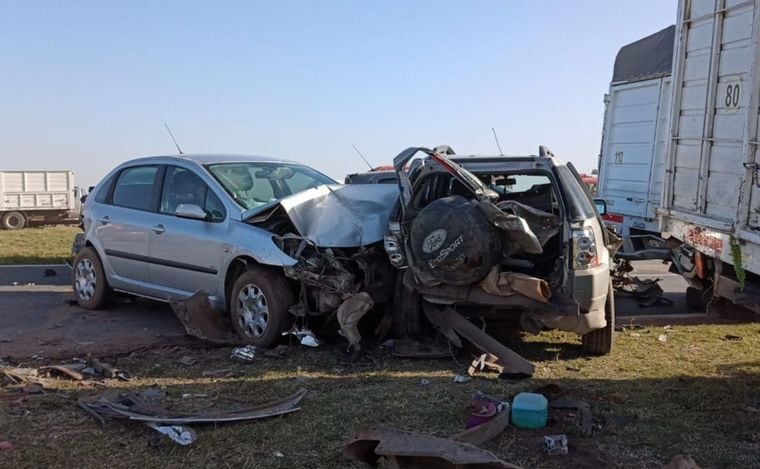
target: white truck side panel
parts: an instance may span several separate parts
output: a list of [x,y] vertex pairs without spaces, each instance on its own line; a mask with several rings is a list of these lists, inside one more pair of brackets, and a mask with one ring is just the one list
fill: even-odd
[[670,76],[630,83],[611,84],[605,126],[605,135],[600,164],[599,195],[607,201],[609,212],[624,216],[624,232],[631,227],[658,231],[656,209],[660,205],[669,128],[670,100]]
[[0,211],[19,210],[23,211],[46,210],[75,210],[77,206],[74,191],[74,179],[72,171],[0,171]]
[[730,242],[732,236],[744,241],[742,248],[743,266],[750,271],[760,274],[760,189],[757,185],[758,141],[758,100],[760,96],[759,47],[760,32],[758,22],[760,7],[757,1],[723,0],[680,0],[678,13],[671,122],[671,144],[668,152],[667,169],[661,213],[664,230],[707,254],[732,264]]

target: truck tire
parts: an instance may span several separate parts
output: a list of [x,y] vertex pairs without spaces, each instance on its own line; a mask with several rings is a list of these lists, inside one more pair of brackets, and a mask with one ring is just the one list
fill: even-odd
[[607,298],[605,305],[605,314],[606,324],[605,328],[590,332],[582,336],[582,346],[583,350],[591,354],[598,355],[605,355],[610,354],[613,348],[615,323],[615,312],[614,291],[610,281]]
[[26,225],[27,220],[23,213],[15,211],[5,213],[2,217],[1,222],[3,229],[10,230],[18,230],[24,228]]
[[239,337],[248,343],[259,347],[268,348],[274,346],[282,337],[282,333],[290,327],[294,319],[288,309],[296,302],[291,287],[281,273],[256,266],[251,266],[237,278],[234,284],[229,302],[231,319],[234,328]]
[[712,295],[712,291],[708,292],[704,289],[692,287],[687,287],[685,296],[686,298],[686,302],[689,307],[697,310],[704,311]]
[[110,296],[110,288],[106,279],[100,258],[94,248],[90,247],[84,247],[76,257],[73,264],[72,279],[72,284],[75,298],[79,306],[86,309],[95,310],[101,309],[105,307]]

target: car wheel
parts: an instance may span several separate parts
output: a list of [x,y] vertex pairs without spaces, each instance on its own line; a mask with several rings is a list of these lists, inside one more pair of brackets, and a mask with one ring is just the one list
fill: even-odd
[[7,230],[18,230],[24,228],[26,224],[26,217],[22,213],[14,211],[5,213],[2,217],[1,223],[3,228]]
[[230,300],[230,313],[234,329],[240,338],[253,345],[266,348],[273,346],[281,339],[281,334],[293,323],[293,317],[288,310],[295,302],[294,296],[290,286],[282,274],[259,267],[249,267],[236,281],[233,287]]
[[605,305],[605,314],[606,324],[605,328],[590,332],[582,336],[582,346],[585,351],[597,355],[605,355],[610,353],[613,348],[613,344],[615,324],[615,312],[614,291],[610,282],[608,289],[608,293]]
[[96,251],[91,247],[85,247],[79,253],[74,260],[73,269],[73,288],[75,297],[77,302],[82,308],[94,310],[101,309],[106,305],[110,294],[110,289],[107,283],[101,261]]

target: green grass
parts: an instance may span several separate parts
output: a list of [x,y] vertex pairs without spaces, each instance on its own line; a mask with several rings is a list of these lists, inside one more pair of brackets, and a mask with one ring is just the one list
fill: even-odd
[[[517,382],[500,380],[490,375],[455,385],[453,376],[466,370],[465,360],[402,360],[376,351],[376,364],[369,360],[353,363],[346,360],[341,346],[308,349],[293,345],[286,360],[257,357],[252,364],[237,364],[229,360],[229,348],[201,350],[165,350],[109,359],[137,377],[129,383],[113,382],[108,385],[139,388],[158,385],[169,391],[169,405],[176,409],[247,406],[287,395],[302,387],[308,390],[300,412],[264,421],[195,427],[199,438],[191,447],[179,447],[165,440],[151,447],[152,431],[136,423],[114,421],[104,429],[75,405],[77,395],[94,392],[62,379],[47,383],[48,392],[15,405],[31,412],[25,417],[9,416],[10,399],[0,399],[0,440],[11,440],[16,450],[1,453],[2,465],[9,467],[188,467],[357,467],[341,455],[342,444],[350,435],[367,425],[381,423],[443,437],[462,431],[470,394],[477,389],[503,398],[551,384],[590,403],[597,427],[593,436],[584,437],[557,426],[533,432],[512,427],[484,446],[507,461],[526,467],[658,467],[676,454],[689,454],[703,467],[760,467],[760,415],[753,410],[760,406],[760,324],[732,325],[675,326],[671,329],[653,328],[618,333],[616,350],[611,356],[591,358],[582,355],[577,339],[565,333],[546,333],[516,341],[515,349],[537,364],[534,378]],[[540,445],[543,434],[568,431],[571,455],[551,458],[542,455]],[[232,367],[242,375],[235,378],[204,378],[202,371]],[[180,365],[177,360],[187,353],[196,356],[200,362],[191,368]],[[627,424],[608,423],[611,416],[624,416],[634,420]],[[206,393],[206,399],[181,399],[182,393]],[[432,381],[426,388],[419,385],[422,377]],[[725,340],[726,335],[740,336],[742,340]],[[668,335],[665,343],[658,340],[660,333]]]
[[37,264],[60,263],[64,260],[71,260],[71,247],[76,234],[82,231],[78,228],[59,226],[57,227],[30,228],[14,231],[0,230],[0,264]]

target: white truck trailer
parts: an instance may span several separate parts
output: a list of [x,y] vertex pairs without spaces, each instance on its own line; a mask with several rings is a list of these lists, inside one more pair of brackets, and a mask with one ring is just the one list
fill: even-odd
[[605,115],[599,164],[598,197],[605,200],[608,211],[603,217],[607,225],[613,228],[623,237],[624,243],[617,256],[626,259],[670,259],[670,252],[661,236],[660,223],[656,211],[660,204],[665,172],[665,163],[669,139],[671,106],[671,72],[674,46],[675,26],[670,27],[622,47],[616,57],[609,92],[605,96]]
[[81,193],[74,183],[74,174],[70,171],[0,171],[0,227],[9,230],[22,229],[31,220],[39,220],[45,223],[56,223],[69,222],[78,220],[81,207]]
[[666,160],[663,197],[659,213],[664,237],[669,237],[669,245],[674,248],[674,262],[694,288],[699,288],[705,301],[722,298],[760,313],[760,194],[758,113],[760,108],[760,5],[757,1],[722,0],[680,0],[677,17],[670,141]]

